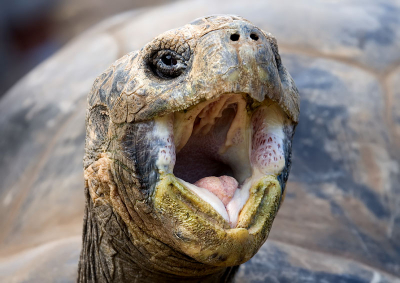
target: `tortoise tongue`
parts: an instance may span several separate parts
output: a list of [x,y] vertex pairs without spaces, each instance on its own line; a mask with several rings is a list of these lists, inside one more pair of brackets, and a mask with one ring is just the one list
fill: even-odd
[[209,191],[218,197],[223,203],[226,207],[230,201],[233,197],[235,192],[238,187],[238,183],[234,177],[226,176],[216,177],[212,176],[203,178],[197,181],[194,185],[205,189]]

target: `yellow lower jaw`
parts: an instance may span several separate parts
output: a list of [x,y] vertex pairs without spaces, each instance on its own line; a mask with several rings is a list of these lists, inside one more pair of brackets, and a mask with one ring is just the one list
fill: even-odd
[[250,259],[258,250],[267,238],[274,218],[278,209],[281,196],[281,188],[276,176],[268,176],[264,177],[250,189],[250,197],[240,213],[237,227],[231,229],[228,223],[206,202],[180,184],[173,174],[165,174],[157,184],[153,195],[155,211],[163,223],[165,232],[171,235],[166,235],[170,243],[176,249],[202,263],[217,266],[231,266],[243,263]]

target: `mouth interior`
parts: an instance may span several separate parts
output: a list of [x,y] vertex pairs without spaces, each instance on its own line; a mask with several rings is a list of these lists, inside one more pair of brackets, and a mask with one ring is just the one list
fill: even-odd
[[222,176],[229,176],[238,179],[239,176],[235,175],[232,164],[220,153],[220,148],[224,145],[227,133],[236,114],[236,104],[231,104],[222,111],[221,117],[216,117],[214,125],[210,128],[204,129],[205,130],[199,129],[201,120],[198,116],[193,124],[194,132],[190,137],[188,141],[182,149],[177,153],[174,171],[175,176],[182,179],[187,182],[194,183],[203,178],[211,176],[219,177]]
[[173,137],[176,154],[176,158],[170,158],[176,163],[170,167],[175,176],[180,179],[181,183],[208,203],[230,223],[231,227],[235,227],[241,210],[249,198],[250,187],[264,175],[278,175],[284,167],[285,163],[283,148],[283,113],[275,103],[263,105],[252,111],[248,111],[247,103],[242,94],[225,94],[214,100],[203,102],[186,111],[174,113],[173,122]]

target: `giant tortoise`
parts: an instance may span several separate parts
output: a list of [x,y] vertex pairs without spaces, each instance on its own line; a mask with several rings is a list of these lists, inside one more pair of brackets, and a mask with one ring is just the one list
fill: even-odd
[[266,242],[254,257],[240,266],[235,275],[234,282],[400,282],[400,240],[399,149],[399,116],[395,109],[399,105],[400,57],[400,3],[392,1],[320,1],[245,1],[221,1],[217,3],[204,1],[178,2],[157,8],[132,11],[114,17],[96,26],[70,43],[57,54],[34,70],[14,86],[0,101],[0,148],[1,220],[0,281],[5,282],[54,282],[76,281],[82,238],[82,218],[84,214],[84,180],[82,170],[82,159],[84,152],[86,98],[95,78],[123,55],[141,48],[154,37],[168,29],[179,27],[201,16],[219,13],[239,14],[263,30],[271,32],[277,40],[282,61],[294,79],[300,94],[302,109],[293,143],[292,168],[286,187],[286,196]]

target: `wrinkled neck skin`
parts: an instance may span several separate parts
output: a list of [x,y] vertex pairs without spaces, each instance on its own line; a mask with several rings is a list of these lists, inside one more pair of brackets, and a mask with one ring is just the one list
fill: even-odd
[[[83,245],[80,257],[77,282],[232,282],[235,274],[239,266],[217,268],[198,263],[182,254],[175,253],[168,246],[164,245],[164,250],[153,250],[154,254],[163,252],[167,263],[170,256],[173,261],[181,261],[186,262],[181,271],[196,274],[212,272],[210,274],[194,276],[182,276],[165,273],[156,270],[160,266],[150,262],[150,259],[144,254],[149,251],[143,251],[140,246],[135,246],[135,241],[119,215],[113,211],[112,207],[106,204],[96,204],[96,208],[91,198],[87,187],[85,190],[86,202],[83,231]],[[143,234],[143,236],[151,238],[150,236]],[[173,255],[169,254],[170,251]]]

